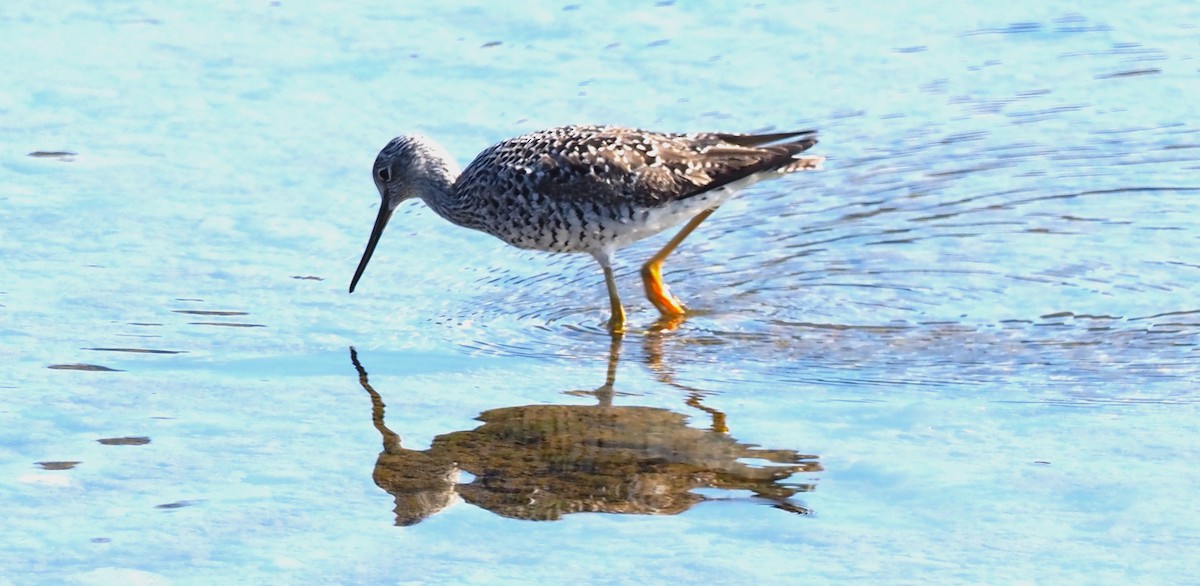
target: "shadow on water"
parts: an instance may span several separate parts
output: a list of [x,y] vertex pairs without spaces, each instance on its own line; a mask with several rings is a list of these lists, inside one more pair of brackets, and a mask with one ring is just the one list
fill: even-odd
[[[705,429],[688,426],[688,415],[657,407],[616,405],[615,376],[622,341],[613,339],[604,384],[593,390],[566,393],[596,397],[596,405],[529,405],[491,409],[479,415],[480,427],[439,435],[427,450],[404,449],[400,435],[384,424],[384,400],[371,384],[353,346],[349,352],[360,382],[372,400],[372,422],[382,436],[383,446],[372,475],[377,485],[395,497],[396,525],[414,525],[453,504],[458,498],[507,518],[530,520],[558,520],[565,514],[587,512],[674,516],[704,501],[734,499],[702,495],[695,490],[750,491],[753,500],[793,514],[812,515],[812,511],[791,497],[814,489],[816,484],[789,482],[794,475],[822,471],[816,456],[783,449],[761,449],[728,436],[724,413],[702,404],[703,392],[689,389],[686,404],[706,414],[710,425]],[[460,470],[474,476],[470,482],[459,483]],[[767,462],[758,466],[747,461]]]

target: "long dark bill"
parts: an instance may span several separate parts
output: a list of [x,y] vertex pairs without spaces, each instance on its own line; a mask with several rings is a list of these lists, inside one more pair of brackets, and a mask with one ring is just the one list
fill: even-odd
[[353,293],[357,283],[361,277],[392,214],[392,210],[388,206],[387,201],[383,201],[373,227],[368,243],[349,287],[349,292]]

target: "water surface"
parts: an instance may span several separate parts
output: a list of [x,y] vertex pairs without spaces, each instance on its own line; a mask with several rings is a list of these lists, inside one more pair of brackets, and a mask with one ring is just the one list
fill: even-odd
[[[323,8],[285,2],[184,7],[63,2],[54,9],[18,2],[0,11],[7,87],[0,95],[0,259],[0,500],[8,513],[0,537],[0,583],[329,583],[691,582],[1200,582],[1195,423],[1200,375],[1200,210],[1197,9],[1173,1],[1090,8],[1045,1],[974,7],[874,3],[692,3],[536,4],[519,11],[461,2],[429,9],[368,1]],[[666,264],[665,276],[695,315],[665,331],[638,292],[637,267],[663,240],[643,241],[617,256],[632,329],[617,345],[603,330],[608,306],[600,272],[590,258],[529,253],[449,225],[414,201],[396,215],[355,295],[345,292],[379,202],[368,174],[375,152],[395,134],[418,130],[440,139],[462,164],[494,141],[535,128],[575,122],[615,123],[677,131],[819,128],[826,169],[757,185],[713,215]]]

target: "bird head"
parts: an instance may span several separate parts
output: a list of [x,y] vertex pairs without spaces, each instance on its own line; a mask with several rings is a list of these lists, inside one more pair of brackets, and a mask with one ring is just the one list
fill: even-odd
[[362,275],[389,220],[398,206],[406,200],[418,197],[425,197],[431,188],[447,189],[453,176],[457,174],[452,161],[442,148],[422,135],[410,134],[399,136],[391,140],[378,154],[373,167],[373,178],[382,201],[368,243],[349,287],[351,294]]

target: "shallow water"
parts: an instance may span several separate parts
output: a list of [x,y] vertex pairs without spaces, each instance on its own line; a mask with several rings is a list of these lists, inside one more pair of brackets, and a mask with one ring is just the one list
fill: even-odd
[[[717,3],[540,4],[518,12],[463,2],[437,11],[368,2],[328,9],[284,3],[175,7],[133,3],[12,4],[0,11],[7,86],[0,94],[0,259],[0,501],[8,513],[0,535],[0,584],[73,583],[646,581],[1186,583],[1200,581],[1196,422],[1200,366],[1200,215],[1197,8],[1173,2],[1084,7],[1019,1],[995,8],[871,3],[721,5]],[[721,209],[666,263],[665,278],[696,314],[665,331],[638,292],[637,268],[662,237],[620,252],[618,274],[633,329],[616,345],[604,331],[607,305],[601,274],[591,258],[523,252],[447,224],[416,202],[397,213],[355,295],[345,293],[379,202],[367,173],[378,148],[397,132],[427,132],[465,163],[483,146],[526,130],[572,122],[615,123],[677,131],[819,128],[826,169],[756,185]]]

